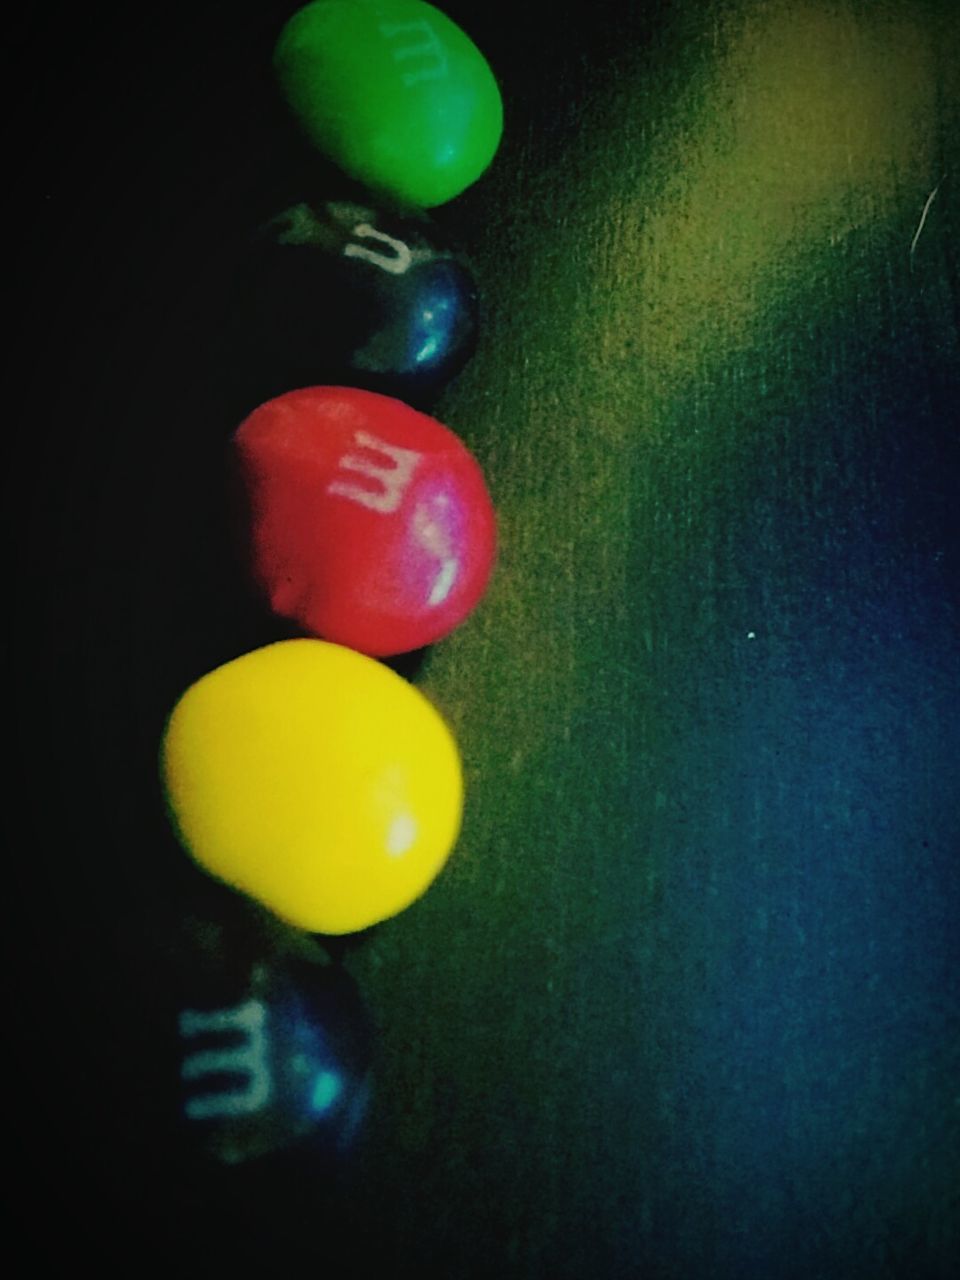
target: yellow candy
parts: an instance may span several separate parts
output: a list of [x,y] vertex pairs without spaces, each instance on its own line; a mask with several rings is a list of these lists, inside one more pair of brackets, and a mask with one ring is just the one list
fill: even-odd
[[448,728],[429,700],[388,668],[352,650],[318,640],[298,639],[271,644],[217,668],[189,688],[173,710],[164,735],[161,757],[163,780],[173,820],[184,847],[208,872],[255,898],[289,922],[312,932],[339,934],[359,930],[398,913],[422,894],[441,870],[459,833],[462,810],[462,777],[458,749]]

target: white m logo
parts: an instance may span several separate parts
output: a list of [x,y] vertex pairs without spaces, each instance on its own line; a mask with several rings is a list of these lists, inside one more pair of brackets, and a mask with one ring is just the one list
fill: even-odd
[[181,1079],[191,1081],[214,1075],[233,1074],[245,1077],[245,1084],[237,1090],[206,1094],[190,1098],[185,1105],[186,1114],[190,1120],[255,1113],[266,1104],[272,1094],[272,1083],[267,1059],[266,1008],[259,1000],[250,1000],[234,1008],[209,1012],[185,1010],[179,1016],[179,1030],[182,1038],[187,1039],[206,1034],[241,1033],[244,1038],[240,1045],[229,1048],[199,1051],[184,1058],[181,1069]]
[[328,485],[327,492],[345,497],[379,513],[390,514],[397,510],[421,456],[419,452],[391,445],[362,430],[357,430],[353,436],[355,445],[382,456],[382,463],[362,454],[348,453],[339,460],[338,471],[351,472],[376,486],[359,484],[353,478],[337,479]]
[[[421,19],[412,22],[400,23],[381,23],[379,29],[385,39],[392,40],[404,33],[411,33],[411,42],[396,46],[392,51],[393,61],[398,62],[422,59],[423,65],[420,70],[404,72],[402,79],[405,86],[409,87],[423,80],[443,78],[447,73],[447,63],[444,50],[433,29],[426,20]],[[412,43],[418,37],[420,42]]]
[[348,243],[343,250],[344,256],[364,259],[392,274],[402,275],[411,267],[412,255],[408,246],[403,242],[379,231],[368,223],[359,223],[351,230],[351,235],[358,239],[369,239],[381,242],[389,252],[383,252],[366,245]]

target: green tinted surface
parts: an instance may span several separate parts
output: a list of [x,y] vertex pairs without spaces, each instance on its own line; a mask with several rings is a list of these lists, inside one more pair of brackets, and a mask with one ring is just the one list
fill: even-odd
[[483,174],[495,153],[502,131],[502,104],[491,68],[471,40],[446,16],[420,0],[316,0],[290,18],[277,43],[273,60],[281,90],[313,143],[349,175],[375,189],[415,205],[434,206],[453,198]]

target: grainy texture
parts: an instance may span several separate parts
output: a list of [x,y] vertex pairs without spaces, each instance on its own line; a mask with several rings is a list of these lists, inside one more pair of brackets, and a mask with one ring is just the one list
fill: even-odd
[[351,1240],[358,1275],[382,1261],[441,1278],[946,1277],[957,1253],[960,1162],[958,555],[960,37],[954,4],[835,0],[575,4],[518,30],[515,5],[447,4],[488,56],[504,87],[506,137],[490,174],[437,217],[472,254],[486,301],[479,351],[434,409],[484,465],[501,518],[501,562],[489,596],[472,619],[410,671],[458,732],[469,790],[464,834],[448,869],[421,903],[345,952],[379,1027],[379,1086],[357,1169],[339,1190],[273,1169],[184,1193],[156,1118],[164,1055],[153,1010],[175,970],[175,921],[189,903],[247,918],[179,861],[156,796],[152,755],[165,712],[190,679],[278,633],[252,611],[230,567],[219,486],[222,441],[249,406],[234,404],[217,322],[233,238],[299,196],[310,171],[264,82],[271,37],[293,5],[265,4],[223,28],[201,5],[185,28],[153,11],[48,53],[39,220],[30,282],[49,425],[17,474],[20,509],[48,511],[42,548],[28,540],[20,559],[41,598],[42,633],[23,642],[36,675],[23,696],[24,779],[36,815],[20,836],[30,903],[45,885],[49,918],[27,932],[24,1062],[41,1101],[24,1123],[25,1160],[56,1216],[78,1207],[74,1238],[104,1256],[116,1245],[116,1211],[158,1247],[223,1260],[263,1242],[280,1259],[309,1249],[320,1267]]

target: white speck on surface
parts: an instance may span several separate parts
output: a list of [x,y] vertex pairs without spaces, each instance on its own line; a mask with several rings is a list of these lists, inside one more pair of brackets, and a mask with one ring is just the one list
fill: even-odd
[[910,246],[909,253],[911,260],[914,254],[918,240],[925,224],[931,205],[937,194],[941,184],[939,182],[930,193],[924,205],[921,215],[919,223]]

